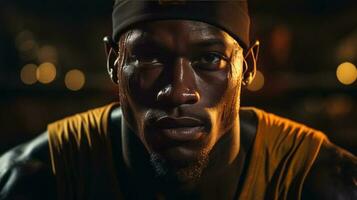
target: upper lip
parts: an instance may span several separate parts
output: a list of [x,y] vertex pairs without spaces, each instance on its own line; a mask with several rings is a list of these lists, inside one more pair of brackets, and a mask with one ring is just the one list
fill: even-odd
[[163,116],[163,117],[158,118],[154,123],[153,125],[158,128],[166,129],[170,129],[188,127],[186,128],[192,127],[203,126],[204,124],[202,121],[196,118],[190,117],[180,117],[176,118],[176,117]]

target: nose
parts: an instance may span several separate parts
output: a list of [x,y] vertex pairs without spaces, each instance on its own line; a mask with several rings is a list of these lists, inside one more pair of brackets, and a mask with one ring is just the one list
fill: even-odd
[[193,70],[188,59],[182,58],[178,58],[174,63],[171,72],[172,77],[170,82],[162,89],[158,92],[157,97],[157,101],[161,104],[167,105],[175,107],[185,104],[195,104],[200,100],[200,96],[196,84],[195,75]]

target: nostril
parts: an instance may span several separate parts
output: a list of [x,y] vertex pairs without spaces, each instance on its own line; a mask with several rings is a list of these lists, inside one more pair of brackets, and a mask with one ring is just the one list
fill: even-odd
[[183,95],[182,95],[185,100],[186,104],[192,104],[196,103],[200,100],[200,96],[198,92],[196,91],[192,93],[183,93]]

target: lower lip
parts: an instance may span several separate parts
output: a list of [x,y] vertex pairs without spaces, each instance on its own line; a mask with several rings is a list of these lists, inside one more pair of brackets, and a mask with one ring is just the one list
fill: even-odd
[[199,126],[195,127],[185,127],[175,128],[165,129],[161,129],[162,134],[167,138],[172,140],[184,142],[186,141],[190,141],[199,139],[204,133],[203,134],[204,127],[202,126]]

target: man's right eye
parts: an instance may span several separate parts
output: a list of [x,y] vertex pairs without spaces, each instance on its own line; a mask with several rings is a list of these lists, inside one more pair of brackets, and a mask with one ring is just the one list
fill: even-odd
[[159,61],[161,60],[152,56],[143,56],[131,55],[129,58],[130,62],[134,62],[138,64],[138,65],[145,66],[152,65],[150,66],[157,65],[162,65],[162,62]]

